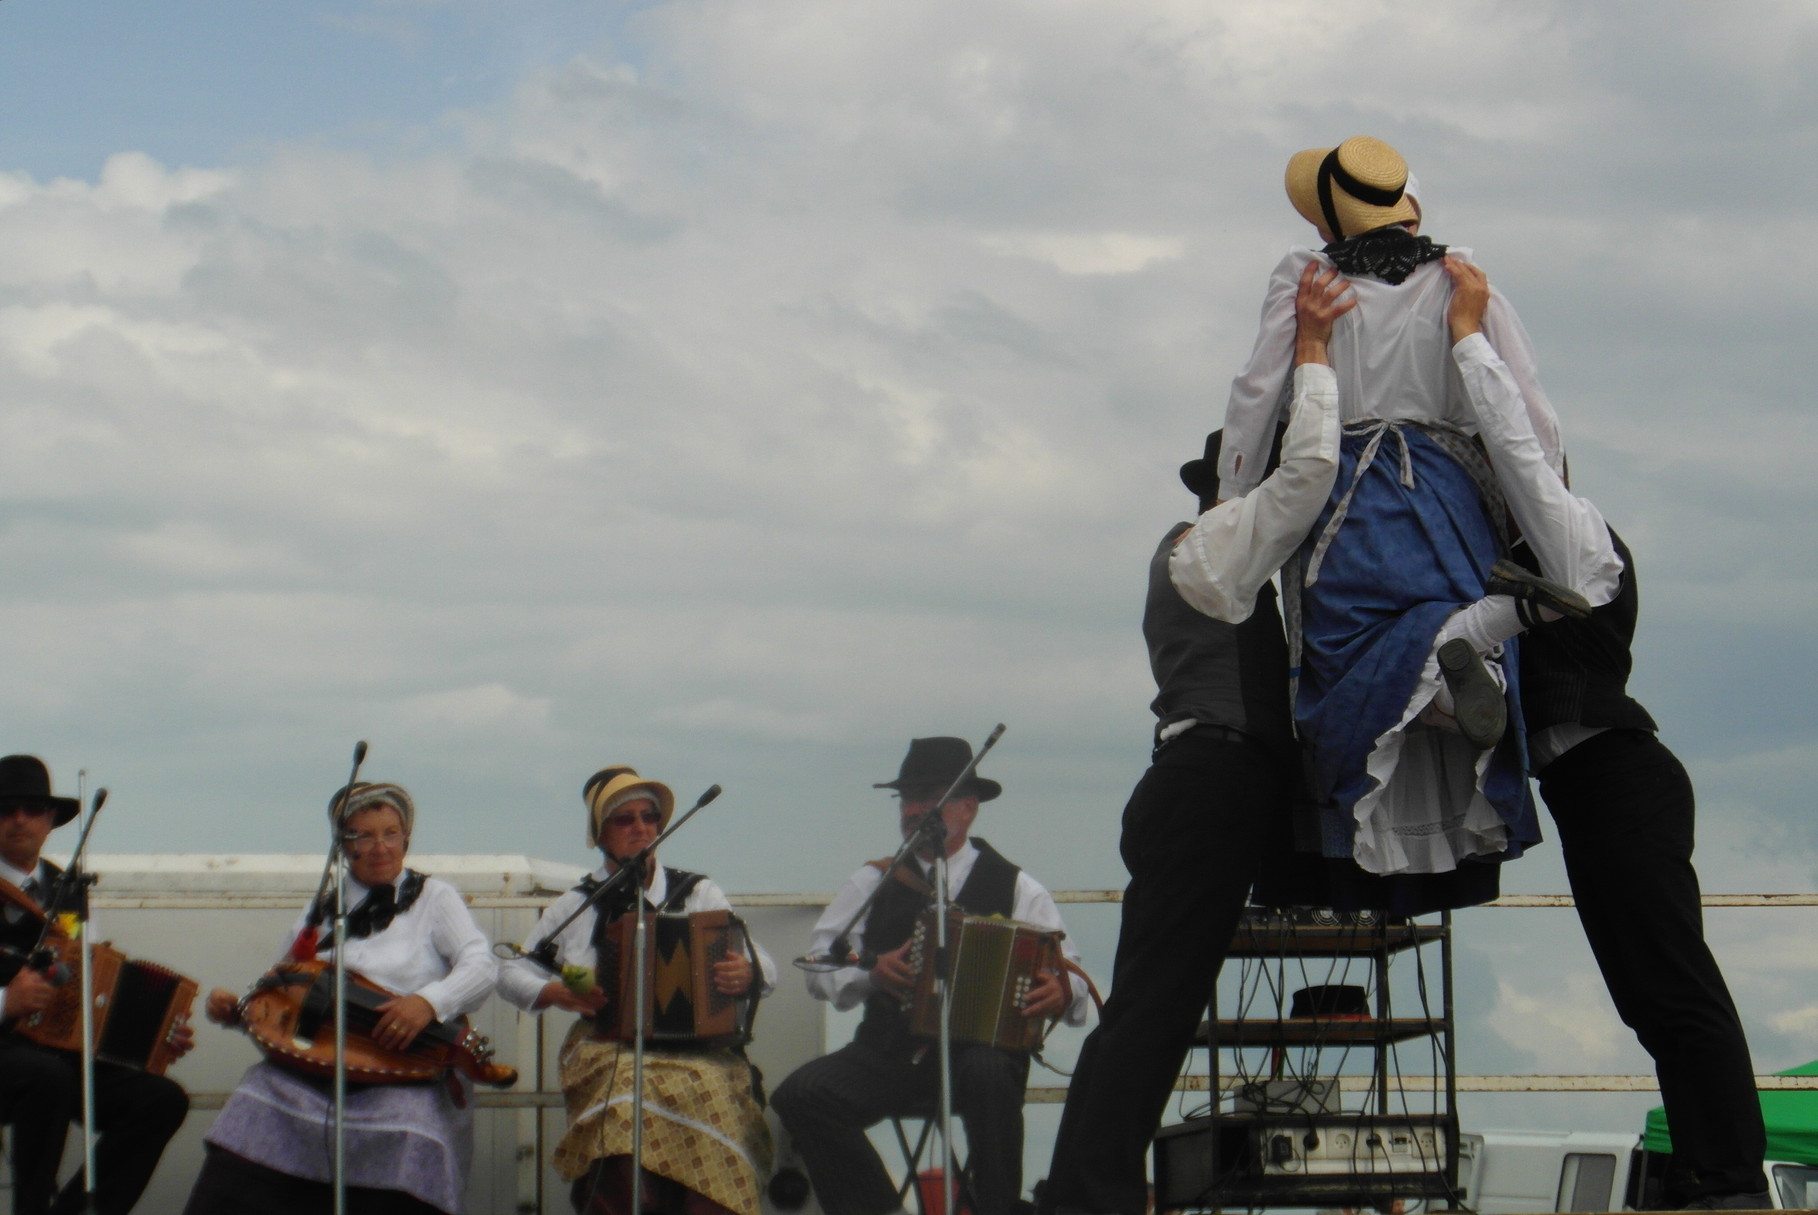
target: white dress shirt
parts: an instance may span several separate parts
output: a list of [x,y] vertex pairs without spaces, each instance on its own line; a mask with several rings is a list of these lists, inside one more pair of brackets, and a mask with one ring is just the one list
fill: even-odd
[[1169,560],[1171,582],[1187,603],[1210,616],[1236,625],[1251,616],[1258,591],[1290,557],[1309,532],[1330,495],[1337,474],[1340,442],[1337,380],[1330,366],[1311,362],[1295,368],[1293,398],[1279,466],[1254,490],[1243,497],[1231,497],[1204,513],[1176,544]]
[[[883,873],[876,867],[866,863],[846,880],[817,922],[811,939],[810,955],[825,955],[840,931],[878,887]],[[879,989],[872,981],[871,972],[855,966],[831,971],[808,971],[805,976],[810,994],[843,1010],[855,1007]],[[1014,892],[1011,919],[1042,928],[1066,932],[1052,895],[1025,871],[1019,869]],[[968,839],[948,862],[948,885],[951,893],[962,891],[980,852]],[[1085,1024],[1087,987],[1078,974],[1067,975],[1073,996],[1063,1017],[1070,1026]],[[864,951],[864,919],[859,921],[847,938],[854,953]],[[1070,936],[1062,936],[1061,953],[1076,966],[1081,964],[1080,955]],[[912,861],[932,886],[931,864],[917,857]]]
[[[41,887],[48,885],[48,876],[41,861],[31,872],[18,870],[5,860],[0,859],[0,878],[5,880],[22,889],[28,879],[36,878]],[[6,993],[4,987],[0,987],[0,1022],[6,1019],[5,1004]],[[10,917],[16,909],[22,918],[27,913],[22,909],[9,908],[4,911]],[[45,893],[41,888],[38,899],[42,907]]]
[[[532,1010],[545,985],[556,977],[525,958],[509,960],[501,969],[498,988],[500,996],[520,1009]],[[556,940],[559,963],[597,969],[597,954],[592,941],[598,910],[590,909],[565,928]],[[572,889],[564,893],[544,910],[524,947],[529,948],[580,907],[586,896]],[[687,913],[733,909],[728,897],[712,880],[704,878],[688,893],[682,908]],[[758,961],[758,995],[766,996],[774,990],[776,979],[775,962],[755,937],[750,939]],[[668,900],[667,871],[659,864],[645,893],[646,904],[654,910]],[[597,881],[605,881],[611,871],[603,865],[590,875]]]
[[[1446,314],[1452,286],[1440,260],[1420,265],[1402,284],[1393,285],[1363,275],[1349,278],[1358,306],[1336,320],[1328,352],[1337,376],[1341,421],[1377,418],[1392,420],[1445,420],[1475,434],[1477,424],[1451,356]],[[1301,273],[1310,261],[1332,264],[1322,253],[1294,247],[1273,271],[1265,298],[1260,330],[1248,363],[1233,382],[1225,416],[1219,475],[1221,494],[1227,498],[1245,495],[1261,481],[1274,429],[1287,400],[1296,334],[1295,300]],[[1563,451],[1555,411],[1538,382],[1532,345],[1517,315],[1494,287],[1482,324],[1489,342],[1502,357],[1519,391],[1545,458],[1556,472],[1563,471]],[[1453,245],[1448,253],[1469,262],[1471,250]]]
[[[346,945],[347,966],[383,987],[399,993],[420,995],[430,1003],[439,1022],[477,1010],[493,990],[498,968],[488,942],[459,893],[448,883],[431,876],[425,880],[421,893],[409,909],[398,914],[386,928],[365,938],[349,938]],[[349,909],[357,909],[369,889],[352,877],[347,880]],[[322,951],[326,951],[332,940],[332,922],[325,920],[320,927]],[[288,944],[307,923],[307,909],[294,925]]]

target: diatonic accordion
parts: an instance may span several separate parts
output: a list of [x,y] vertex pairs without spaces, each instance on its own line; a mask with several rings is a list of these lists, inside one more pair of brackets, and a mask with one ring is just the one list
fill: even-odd
[[[954,1042],[986,1044],[1013,1051],[1031,1051],[1040,1045],[1046,1027],[1043,1018],[1023,1016],[1023,1005],[1041,970],[1062,970],[1060,942],[1064,933],[998,917],[967,916],[956,911],[948,914],[948,978],[953,990],[951,1028]],[[910,1033],[934,1038],[939,1032],[940,1002],[936,985],[934,911],[930,908],[917,923],[907,958],[918,974],[909,1009]]]

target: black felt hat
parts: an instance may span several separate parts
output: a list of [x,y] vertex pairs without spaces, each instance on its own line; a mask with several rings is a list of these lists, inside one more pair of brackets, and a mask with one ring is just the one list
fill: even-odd
[[[905,788],[948,787],[973,760],[972,745],[965,739],[954,737],[913,738],[895,781],[875,783],[873,787],[900,791]],[[968,790],[982,802],[994,799],[1003,792],[1000,783],[979,776],[975,771],[959,795],[964,795]]]
[[55,827],[65,825],[77,816],[79,805],[78,799],[52,795],[50,775],[43,761],[34,756],[10,755],[0,759],[0,807],[22,805],[47,805],[53,808]]
[[1211,501],[1217,498],[1218,482],[1218,467],[1222,443],[1222,430],[1207,434],[1204,457],[1184,463],[1180,468],[1180,477],[1186,488],[1202,500]]

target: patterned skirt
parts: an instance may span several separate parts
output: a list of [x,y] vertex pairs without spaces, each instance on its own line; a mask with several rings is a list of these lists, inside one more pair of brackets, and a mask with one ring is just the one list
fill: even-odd
[[[724,1048],[681,1051],[646,1047],[644,1067],[643,1166],[741,1215],[761,1215],[761,1194],[772,1165],[773,1145],[765,1116],[753,1096],[749,1066],[742,1057]],[[584,1020],[575,1024],[561,1050],[560,1073],[570,1123],[553,1156],[556,1171],[571,1182],[583,1176],[593,1162],[632,1153],[633,1055],[629,1044],[597,1038]]]

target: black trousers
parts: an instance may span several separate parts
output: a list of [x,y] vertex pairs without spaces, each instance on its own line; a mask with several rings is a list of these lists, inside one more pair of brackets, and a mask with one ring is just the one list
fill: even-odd
[[[58,1196],[56,1180],[70,1124],[82,1115],[80,1056],[73,1053],[46,1049],[9,1034],[0,1036],[0,1121],[10,1125],[15,1184],[14,1209],[18,1215],[72,1212],[81,1210],[83,1181],[79,1172]],[[167,1143],[188,1116],[189,1100],[183,1089],[169,1078],[102,1063],[96,1067],[97,1178],[96,1205],[102,1215],[127,1215],[144,1191]]]
[[[899,1049],[879,1049],[858,1041],[797,1068],[774,1092],[770,1102],[800,1152],[821,1207],[829,1215],[886,1215],[901,1208],[895,1187],[865,1131],[888,1116],[928,1116],[938,1107],[939,1057],[934,1045],[906,1040]],[[1024,1093],[1029,1065],[1028,1056],[974,1044],[954,1046],[953,1103],[964,1127],[977,1215],[1005,1215],[1021,1192]]]
[[1756,1192],[1768,1188],[1762,1168],[1766,1140],[1750,1055],[1741,1023],[1721,973],[1703,937],[1699,882],[1693,866],[1694,794],[1683,765],[1650,731],[1610,730],[1574,747],[1540,774],[1540,791],[1555,821],[1576,909],[1617,1011],[1654,1060],[1674,1145],[1675,1197],[1686,1202],[1706,1195]]
[[1285,793],[1280,765],[1254,744],[1200,729],[1161,746],[1124,810],[1120,851],[1131,878],[1125,892],[1112,986],[1098,1025],[1084,1044],[1070,1086],[1043,1198],[1044,1209],[1073,1208],[1091,1212],[1143,1215],[1147,1207],[1147,1153],[1209,998],[1261,862],[1265,833],[1282,809]]

